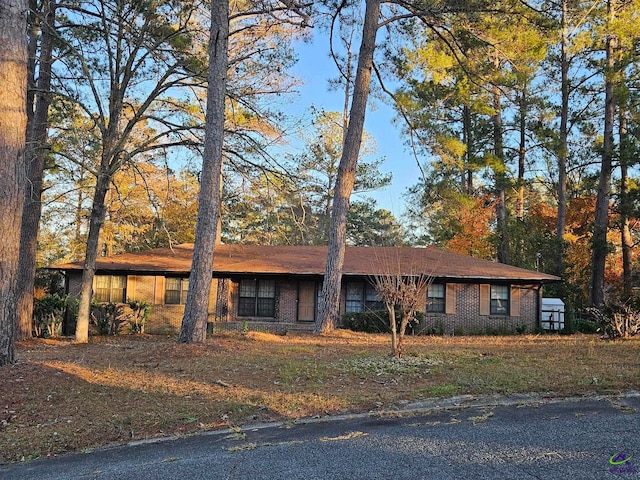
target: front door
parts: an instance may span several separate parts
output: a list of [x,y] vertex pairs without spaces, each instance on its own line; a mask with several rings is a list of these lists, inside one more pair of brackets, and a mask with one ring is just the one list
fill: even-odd
[[299,282],[298,303],[298,321],[305,322],[313,322],[315,319],[315,309],[316,287],[315,282],[306,282]]

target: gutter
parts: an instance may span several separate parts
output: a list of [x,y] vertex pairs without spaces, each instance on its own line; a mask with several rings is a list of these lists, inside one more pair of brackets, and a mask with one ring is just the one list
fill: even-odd
[[539,330],[541,327],[541,310],[542,294],[541,289],[542,291],[543,284],[539,284],[537,288],[536,314],[536,326]]

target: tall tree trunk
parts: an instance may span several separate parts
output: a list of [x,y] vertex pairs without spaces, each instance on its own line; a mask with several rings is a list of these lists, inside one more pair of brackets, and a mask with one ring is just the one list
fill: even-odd
[[104,223],[106,212],[105,198],[110,186],[112,178],[106,167],[102,167],[98,176],[92,205],[89,228],[86,245],[86,249],[81,282],[78,316],[76,325],[75,340],[78,343],[88,343],[88,335],[93,285],[99,248],[100,231]]
[[[321,241],[316,243],[322,245],[328,243],[328,240],[330,232],[330,224],[332,204],[333,199],[331,195],[327,193],[324,200],[324,207],[322,211],[321,216],[319,223],[319,228],[321,235]],[[327,183],[327,187],[326,191],[329,192],[333,189],[334,183],[333,175],[329,174]]]
[[391,332],[391,355],[396,358],[400,358],[400,354],[398,350],[398,340],[397,323],[395,313],[395,305],[387,304],[386,306],[389,317],[389,325]]
[[124,91],[123,86],[115,83],[112,79],[111,91],[107,118],[101,118],[102,150],[100,165],[97,176],[89,223],[82,277],[81,281],[79,305],[75,336],[76,343],[87,343],[93,290],[93,283],[100,244],[102,228],[104,224],[107,210],[106,199],[114,176],[123,163],[122,157],[123,153],[119,149],[118,141],[121,134],[119,130],[119,123],[122,113]]
[[[606,40],[606,65],[604,74],[605,90],[605,104],[603,142],[601,168],[596,201],[592,243],[592,271],[590,295],[591,306],[598,307],[604,303],[604,282],[606,258],[608,253],[607,234],[608,227],[613,153],[613,129],[615,113],[614,82],[613,76],[615,63],[614,56],[616,40],[612,34],[608,32]],[[609,0],[607,4],[609,21],[612,22],[614,9],[612,4],[613,0]]]
[[347,130],[349,122],[349,105],[351,100],[352,70],[352,62],[354,56],[351,49],[352,41],[350,40],[347,46],[346,71],[345,74],[344,100],[343,105],[342,132],[343,134],[342,141],[344,145],[346,138]]
[[568,145],[567,141],[568,131],[569,103],[569,63],[567,54],[568,46],[567,6],[568,0],[562,0],[561,29],[562,38],[561,39],[561,106],[560,119],[559,146],[557,158],[558,162],[558,176],[557,199],[558,206],[556,230],[556,236],[557,242],[560,247],[560,251],[556,253],[556,274],[562,275],[564,271],[564,238],[566,226],[567,204],[567,167]]
[[381,10],[381,0],[367,0],[361,43],[349,121],[338,171],[332,209],[330,232],[327,253],[327,260],[318,317],[315,327],[315,333],[322,333],[334,329],[338,321],[340,291],[346,242],[346,223],[351,194],[354,185],[357,162],[362,138],[367,102],[369,94],[375,42]]
[[[41,215],[42,205],[41,201],[45,155],[48,132],[48,113],[51,100],[50,84],[51,80],[52,55],[54,36],[53,32],[56,6],[55,1],[44,1],[41,14],[32,9],[31,16],[41,16],[42,20],[33,20],[30,41],[29,82],[31,102],[27,106],[28,117],[26,150],[27,178],[20,244],[20,266],[17,285],[18,293],[16,313],[17,319],[17,339],[24,339],[32,337],[32,324],[38,229]],[[34,29],[39,22],[41,33],[40,55],[37,62],[39,66],[37,83],[35,80],[36,46],[38,34]]]
[[[83,188],[78,188],[78,190],[75,207],[74,238],[75,246],[79,246],[84,242],[83,235],[83,225],[84,223],[83,206],[85,199]],[[85,182],[86,169],[82,168],[80,172],[80,176],[76,185],[83,186]],[[79,254],[75,253],[74,257]]]
[[525,182],[524,178],[525,174],[526,148],[526,120],[528,107],[526,79],[520,93],[519,106],[520,114],[519,123],[519,138],[518,159],[517,196],[516,215],[517,219],[521,221],[524,220],[525,200]]
[[[520,223],[524,222],[525,214],[525,175],[527,144],[527,126],[526,121],[529,107],[528,98],[527,78],[523,78],[521,89],[518,95],[518,107],[519,111],[518,126],[519,134],[518,157],[517,191],[516,206],[516,218]],[[522,264],[526,255],[525,250],[525,240],[522,235],[518,235],[513,241],[513,252],[517,259],[516,263]]]
[[472,195],[473,191],[473,170],[471,164],[473,153],[473,144],[472,125],[471,110],[469,106],[464,105],[463,110],[463,141],[466,147],[465,156],[465,167],[462,174],[462,179],[463,189],[467,195]]
[[211,22],[209,46],[209,64],[204,149],[195,240],[189,286],[183,319],[178,342],[204,342],[206,338],[209,298],[211,287],[216,234],[220,212],[220,184],[222,165],[222,151],[224,136],[226,81],[228,64],[229,8],[228,0],[211,1]]
[[[501,94],[498,88],[494,86],[493,91],[493,108],[494,106],[493,125],[494,155],[499,163],[495,168],[495,176],[496,188],[498,199],[496,207],[498,237],[497,256],[498,262],[506,264],[510,263],[508,224],[508,215],[506,203],[506,176],[504,162],[504,149],[503,134],[502,113]],[[496,59],[496,68],[499,68],[499,61]]]
[[399,331],[397,337],[397,341],[396,348],[394,354],[395,357],[398,358],[402,357],[404,350],[404,341],[406,333],[407,328],[413,312],[407,311],[403,309],[401,315],[401,319]]
[[629,195],[629,187],[628,166],[631,162],[627,127],[627,119],[626,112],[620,108],[619,117],[620,166],[621,171],[620,190],[620,219],[622,258],[623,276],[623,295],[625,301],[632,298],[632,256],[633,240],[631,234],[630,223],[629,219],[632,207]]
[[25,168],[25,159],[27,83],[27,47],[26,22],[27,2],[23,0],[0,0],[0,194],[0,231],[2,238],[0,245],[0,367],[15,362],[15,324],[16,293],[19,257],[20,231],[24,198]]

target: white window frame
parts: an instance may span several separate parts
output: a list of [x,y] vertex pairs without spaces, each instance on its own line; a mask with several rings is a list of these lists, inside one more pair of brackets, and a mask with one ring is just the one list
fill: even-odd
[[443,283],[433,283],[428,286],[427,291],[427,304],[426,313],[446,313],[447,289],[447,285]]
[[[93,296],[94,300],[100,303],[125,303],[127,296],[127,275],[94,275],[94,289]],[[118,278],[121,283],[121,285],[114,286],[114,279]],[[106,282],[106,286],[98,286],[104,283],[102,282]]]
[[[164,305],[183,305],[186,303],[187,291],[188,293],[189,278],[173,277],[165,277]],[[167,292],[178,292],[177,302],[172,299],[169,302]],[[177,289],[174,288],[170,289],[168,288],[169,284],[174,281],[178,281]]]

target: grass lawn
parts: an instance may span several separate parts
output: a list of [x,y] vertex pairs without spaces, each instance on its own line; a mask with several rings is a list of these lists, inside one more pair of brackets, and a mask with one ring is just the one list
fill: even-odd
[[614,393],[640,389],[640,339],[611,342],[595,336],[408,337],[403,358],[396,361],[389,356],[390,337],[338,330],[327,337],[299,334],[280,336],[259,333],[214,335],[205,345],[177,344],[174,337],[140,336],[92,337],[89,344],[77,345],[68,340],[34,340],[17,343],[17,364],[0,369],[0,462],[20,461],[116,443],[268,421],[285,421],[303,417],[384,409],[430,397],[470,394],[506,394],[524,392],[547,392],[551,396]]

